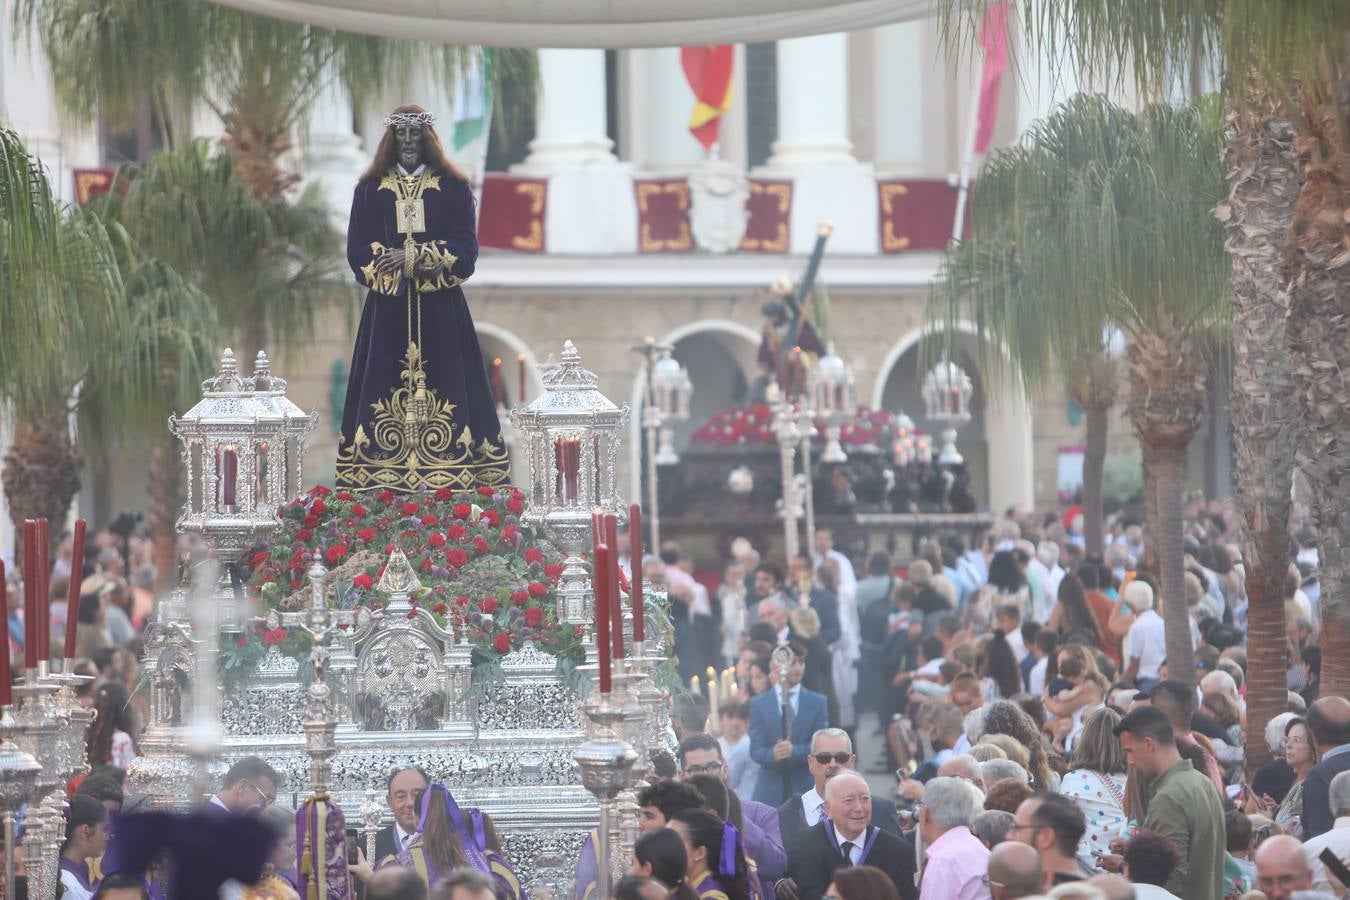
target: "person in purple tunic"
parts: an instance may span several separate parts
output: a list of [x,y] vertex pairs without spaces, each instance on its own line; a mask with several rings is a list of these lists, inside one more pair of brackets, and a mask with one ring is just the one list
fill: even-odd
[[59,858],[60,878],[64,897],[74,900],[90,900],[98,885],[91,874],[88,860],[104,856],[109,839],[107,811],[103,804],[91,797],[78,794],[70,798],[66,814],[66,835]]
[[461,810],[453,796],[443,784],[433,782],[417,801],[420,814],[417,834],[408,848],[381,861],[376,869],[398,866],[415,871],[430,886],[434,886],[455,868],[472,867],[494,878],[498,900],[529,900],[520,882],[506,858],[489,845],[487,826],[479,809]]
[[468,489],[505,484],[509,479],[509,463],[477,335],[460,284],[473,274],[478,251],[473,194],[464,173],[448,160],[432,124],[434,117],[420,106],[405,104],[385,119],[386,130],[372,164],[354,189],[346,255],[357,282],[368,291],[352,357],[336,465],[337,487],[350,490],[390,490],[407,494],[426,488]]
[[740,845],[739,833],[732,823],[723,821],[707,810],[695,809],[675,813],[669,826],[679,834],[684,842],[688,859],[687,882],[702,900],[761,900],[753,882],[746,859]]

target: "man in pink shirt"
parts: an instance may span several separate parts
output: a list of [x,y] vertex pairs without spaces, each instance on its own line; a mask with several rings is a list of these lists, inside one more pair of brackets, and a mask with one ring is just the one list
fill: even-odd
[[917,825],[927,849],[920,885],[920,900],[987,900],[990,896],[985,880],[990,852],[969,830],[969,824],[981,810],[983,801],[978,789],[964,779],[952,777],[935,777],[925,784]]

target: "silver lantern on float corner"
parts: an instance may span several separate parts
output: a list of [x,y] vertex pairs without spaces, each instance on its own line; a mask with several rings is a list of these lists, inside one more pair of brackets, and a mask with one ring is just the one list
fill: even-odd
[[203,398],[182,416],[170,416],[169,430],[181,441],[187,491],[184,509],[176,524],[178,531],[199,533],[224,568],[217,594],[222,631],[237,629],[240,616],[235,607],[236,560],[259,540],[279,529],[278,506],[299,493],[303,482],[302,464],[310,433],[317,423],[317,413],[305,413],[285,396],[286,381],[272,374],[265,353],[259,352],[253,377],[243,378],[231,350],[224,350],[217,374],[202,383]]
[[808,388],[815,414],[825,422],[827,443],[821,457],[822,463],[833,464],[847,462],[847,457],[840,440],[842,427],[856,409],[856,378],[852,367],[836,354],[834,344],[830,343],[824,356],[820,358],[808,377]]
[[628,420],[629,406],[617,406],[598,390],[599,376],[584,368],[573,342],[567,340],[559,363],[543,374],[544,392],[527,406],[511,410],[512,425],[519,430],[529,474],[528,503],[521,522],[540,526],[564,554],[564,571],[559,582],[559,618],[568,624],[589,626],[593,618],[588,599],[590,593],[589,578],[581,554],[590,544],[593,511],[599,509],[626,522],[627,514],[619,489],[617,468],[622,429]]
[[921,386],[921,394],[925,403],[927,420],[944,426],[939,435],[942,445],[937,462],[943,466],[958,466],[964,464],[964,459],[957,449],[955,442],[958,428],[967,423],[971,419],[970,402],[973,392],[973,381],[958,365],[950,361],[942,361],[926,374]]

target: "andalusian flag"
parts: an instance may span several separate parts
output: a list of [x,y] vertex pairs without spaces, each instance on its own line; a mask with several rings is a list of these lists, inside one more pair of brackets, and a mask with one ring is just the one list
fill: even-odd
[[689,122],[689,130],[705,148],[711,150],[718,140],[720,117],[731,108],[732,81],[734,62],[734,45],[725,44],[681,48],[681,63],[696,100]]
[[451,146],[455,152],[460,151],[484,134],[487,117],[487,88],[482,65],[476,61],[457,81],[452,116]]

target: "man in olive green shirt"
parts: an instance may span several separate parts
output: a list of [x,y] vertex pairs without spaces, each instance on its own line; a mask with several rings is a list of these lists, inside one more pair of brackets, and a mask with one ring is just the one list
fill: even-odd
[[1226,842],[1223,807],[1216,786],[1207,776],[1195,770],[1190,761],[1181,759],[1170,720],[1164,712],[1152,706],[1143,706],[1127,714],[1114,729],[1128,761],[1151,780],[1147,815],[1142,828],[1161,834],[1174,844],[1180,861],[1165,887],[1168,891],[1187,900],[1221,900],[1223,893],[1223,872]]

